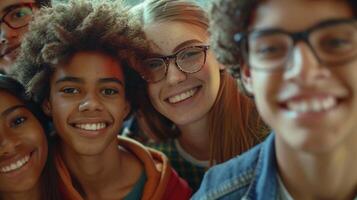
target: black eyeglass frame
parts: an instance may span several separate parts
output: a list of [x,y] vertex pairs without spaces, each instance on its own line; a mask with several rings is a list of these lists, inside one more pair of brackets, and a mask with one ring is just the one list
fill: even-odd
[[[272,34],[281,34],[289,36],[292,40],[292,44],[291,49],[297,44],[297,42],[302,41],[306,43],[320,64],[325,64],[318,55],[316,51],[313,46],[309,40],[309,37],[311,33],[322,28],[340,24],[349,23],[357,23],[357,22],[357,17],[352,18],[344,19],[335,19],[327,20],[312,26],[304,31],[296,32],[291,32],[280,29],[267,29],[253,30],[245,32],[242,32],[234,34],[234,40],[241,50],[242,56],[246,63],[249,68],[261,71],[277,71],[288,68],[287,66],[279,67],[272,69],[264,69],[260,68],[252,67],[249,62],[249,47],[248,42],[250,37],[258,37],[263,35]],[[287,58],[289,58],[291,52],[289,52]],[[357,30],[357,24],[356,25]]]
[[36,2],[29,2],[27,3],[21,3],[12,5],[11,9],[10,9],[5,13],[4,14],[1,18],[0,21],[0,26],[2,22],[3,23],[4,23],[9,27],[15,30],[18,29],[22,28],[28,25],[29,23],[26,24],[21,26],[17,27],[12,26],[10,23],[5,20],[5,17],[14,10],[21,7],[27,7],[31,9],[33,13],[33,9],[38,6]]
[[[143,77],[147,82],[154,83],[158,82],[164,79],[167,75],[168,68],[170,64],[170,60],[173,59],[174,59],[175,65],[179,70],[185,73],[191,74],[200,71],[205,64],[206,62],[207,55],[207,51],[210,47],[210,45],[193,45],[195,46],[190,46],[183,48],[171,55],[165,56],[148,58],[143,61],[145,62],[146,60],[157,59],[162,59],[165,64],[165,72],[163,77],[159,79],[154,81],[149,79],[144,76]],[[177,62],[177,55],[186,50],[192,48],[200,48],[203,50],[204,56],[204,61],[202,65],[197,69],[193,71],[185,71]]]

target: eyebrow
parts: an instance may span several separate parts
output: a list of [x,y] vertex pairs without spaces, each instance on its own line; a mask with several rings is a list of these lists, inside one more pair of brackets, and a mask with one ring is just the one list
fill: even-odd
[[176,52],[181,49],[189,45],[189,44],[198,43],[203,43],[202,41],[195,39],[191,39],[193,40],[188,40],[176,46],[173,50],[173,52]]
[[[175,53],[181,49],[191,44],[203,43],[202,41],[195,39],[191,39],[193,40],[188,40],[178,45],[173,49],[173,53]],[[165,55],[157,53],[151,53],[149,54],[150,56],[148,57],[160,57],[165,56]],[[152,44],[156,46],[156,48],[160,49],[161,51],[161,49],[156,43],[152,42]]]
[[12,4],[7,6],[1,10],[1,14],[5,14],[5,13],[9,12],[14,9],[20,7],[24,5],[28,5],[35,4],[35,2],[28,2],[26,3],[20,3]]
[[123,81],[122,81],[117,78],[113,77],[108,77],[110,78],[103,78],[99,79],[99,81],[97,82],[102,83],[108,83],[113,82],[118,84],[124,86],[124,85]]
[[85,82],[81,79],[76,77],[67,76],[63,77],[59,79],[54,83],[57,84],[64,82],[74,82],[79,83],[83,83]]
[[[69,82],[82,83],[86,82],[82,79],[77,77],[66,76],[64,77],[63,77],[59,79],[54,83],[58,84],[64,82]],[[122,81],[117,78],[113,77],[110,77],[106,78],[102,78],[98,80],[98,83],[106,83],[113,82],[124,86],[124,85],[123,81]]]
[[21,104],[22,105],[16,105],[9,108],[8,108],[1,113],[2,118],[3,117],[8,115],[18,109],[22,108],[26,108],[26,106]]

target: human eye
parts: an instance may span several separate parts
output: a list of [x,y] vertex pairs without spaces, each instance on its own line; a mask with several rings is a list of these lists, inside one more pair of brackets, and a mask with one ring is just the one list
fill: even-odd
[[345,52],[351,49],[353,45],[354,42],[350,38],[346,37],[341,37],[335,36],[323,40],[322,42],[321,40],[321,47],[325,52],[336,53],[341,52]]
[[198,48],[189,48],[183,51],[178,55],[179,59],[186,60],[194,59],[198,58],[202,55],[203,51],[202,49]]
[[20,7],[18,8],[17,8],[10,13],[9,16],[11,19],[16,20],[21,19],[25,17],[33,15],[32,14],[32,10],[30,8],[26,7]]
[[101,93],[106,96],[110,96],[115,95],[119,93],[119,90],[111,88],[105,88],[101,90]]
[[266,32],[268,33],[257,33],[253,34],[253,36],[249,38],[248,42],[249,54],[256,58],[263,60],[271,60],[280,59],[284,58],[287,54],[292,43],[291,40],[287,34],[271,31]]
[[21,115],[13,117],[10,121],[10,127],[11,127],[15,128],[20,126],[28,119],[24,116],[22,116]]
[[61,89],[60,92],[66,94],[76,94],[80,93],[80,90],[78,88],[70,87],[65,87]]
[[164,62],[160,59],[148,59],[144,62],[146,67],[150,70],[157,70],[162,68],[164,64]]
[[263,43],[253,47],[253,54],[260,58],[264,59],[268,59],[279,58],[284,55],[285,55],[286,51],[286,48],[282,45],[270,43]]
[[350,23],[344,22],[342,23],[338,23],[323,27],[324,28],[316,29],[310,37],[310,39],[318,52],[325,53],[326,55],[331,54],[339,54],[341,55],[348,54],[353,51],[354,52],[356,48],[357,34],[357,28]]

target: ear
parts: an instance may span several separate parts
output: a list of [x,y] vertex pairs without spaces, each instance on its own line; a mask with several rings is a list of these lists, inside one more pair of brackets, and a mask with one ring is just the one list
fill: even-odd
[[52,110],[50,102],[49,103],[48,99],[45,99],[42,104],[41,106],[43,111],[45,114],[46,115],[49,117],[51,117],[52,113],[51,110]]
[[253,95],[252,83],[251,72],[249,67],[245,64],[244,64],[240,70],[241,70],[241,78],[244,88],[246,91],[247,92],[251,95]]

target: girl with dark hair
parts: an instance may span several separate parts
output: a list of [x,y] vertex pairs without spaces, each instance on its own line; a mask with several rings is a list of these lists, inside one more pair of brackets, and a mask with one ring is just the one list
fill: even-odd
[[48,157],[48,140],[47,130],[43,125],[49,124],[38,106],[29,100],[22,85],[14,79],[0,74],[0,199],[4,200],[9,199],[24,199],[59,200],[64,198],[58,193],[57,174],[50,156]]

